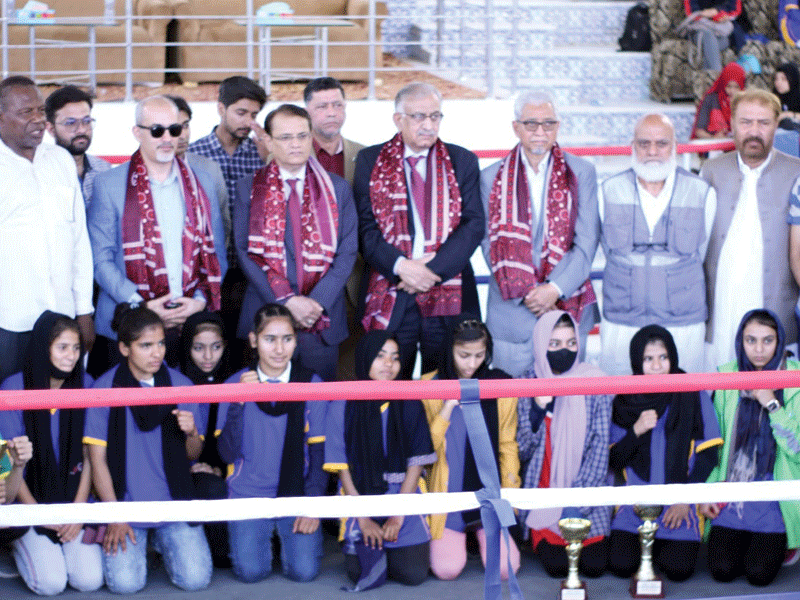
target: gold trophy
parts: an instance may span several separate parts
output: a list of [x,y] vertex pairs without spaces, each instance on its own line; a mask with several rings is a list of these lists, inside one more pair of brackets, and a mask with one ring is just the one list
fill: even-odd
[[641,544],[641,565],[631,581],[630,592],[633,598],[664,598],[663,580],[656,575],[653,566],[653,546],[655,534],[658,528],[657,519],[663,511],[663,507],[655,505],[634,505],[634,510],[638,517],[644,521],[638,528]]
[[559,596],[560,600],[586,600],[587,596],[584,583],[578,578],[578,564],[583,542],[590,530],[591,521],[581,518],[565,518],[558,521],[561,534],[567,543],[566,550],[569,563],[569,569],[567,579],[562,582]]
[[10,458],[6,456],[7,450],[7,441],[0,438],[0,479],[7,477],[11,469],[11,465]]

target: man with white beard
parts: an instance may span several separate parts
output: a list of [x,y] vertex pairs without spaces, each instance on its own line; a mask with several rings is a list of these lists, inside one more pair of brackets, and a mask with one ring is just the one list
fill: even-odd
[[634,131],[631,168],[609,178],[600,187],[601,242],[606,258],[603,280],[603,322],[601,326],[601,369],[612,375],[631,374],[629,346],[632,337],[641,328],[650,324],[660,324],[671,332],[677,346],[681,368],[689,372],[701,371],[704,366],[704,345],[707,315],[706,286],[703,265],[716,210],[716,195],[714,189],[700,178],[677,166],[674,126],[667,116],[650,113],[639,120]]

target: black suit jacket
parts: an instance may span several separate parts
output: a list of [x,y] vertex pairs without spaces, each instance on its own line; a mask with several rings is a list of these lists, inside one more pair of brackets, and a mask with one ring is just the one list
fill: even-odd
[[[480,173],[477,156],[465,148],[452,144],[445,144],[453,165],[462,200],[461,220],[458,226],[441,246],[435,257],[426,265],[445,282],[461,272],[462,278],[462,312],[469,312],[479,317],[480,311],[474,274],[469,260],[483,237],[485,229],[485,217],[480,195]],[[363,316],[370,267],[375,269],[392,283],[397,284],[400,280],[393,272],[394,263],[403,253],[385,240],[375,219],[369,194],[369,182],[372,171],[383,144],[362,149],[357,156],[354,180],[354,193],[358,212],[360,249],[366,263],[359,303],[359,319]],[[392,331],[397,328],[409,302],[415,302],[414,296],[403,291],[399,291],[388,330]],[[409,234],[414,235],[414,219],[408,219]],[[407,203],[412,200],[407,195]]]
[[[354,265],[358,245],[357,218],[350,185],[342,178],[337,175],[329,173],[337,200],[338,214],[338,245],[334,260],[327,272],[317,283],[308,296],[320,303],[331,322],[329,328],[321,332],[322,341],[330,345],[339,344],[349,335],[345,304],[345,285]],[[270,287],[265,272],[247,255],[250,211],[250,198],[254,175],[249,175],[237,181],[232,220],[235,246],[239,261],[248,283],[239,320],[238,337],[245,338],[252,328],[254,315],[265,303],[275,303],[275,295]],[[294,244],[290,242],[285,245],[287,268],[287,278],[294,291],[298,292],[295,263]],[[291,221],[287,209],[286,224],[287,239],[291,239]]]

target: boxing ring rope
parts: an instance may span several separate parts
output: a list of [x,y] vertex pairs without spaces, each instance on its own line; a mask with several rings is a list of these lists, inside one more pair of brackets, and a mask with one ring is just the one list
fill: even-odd
[[[0,507],[0,526],[39,525],[57,523],[155,522],[190,521],[237,520],[291,516],[325,517],[436,514],[474,509],[480,505],[474,492],[391,496],[361,496],[241,499],[44,505],[11,505]],[[230,384],[207,386],[140,389],[38,390],[0,392],[0,410],[40,409],[157,404],[263,401],[308,401],[429,398],[454,399],[462,397],[462,382],[449,380],[426,381],[294,383],[277,386]],[[685,390],[748,389],[800,387],[800,371],[682,374],[614,377],[500,380],[477,381],[481,399],[516,396],[651,393]],[[780,500],[800,501],[800,485],[794,481],[771,481],[703,484],[682,484],[592,488],[591,493],[581,494],[578,502],[580,506],[647,504]],[[574,488],[548,489],[503,489],[500,496],[519,510],[576,505],[576,493]]]

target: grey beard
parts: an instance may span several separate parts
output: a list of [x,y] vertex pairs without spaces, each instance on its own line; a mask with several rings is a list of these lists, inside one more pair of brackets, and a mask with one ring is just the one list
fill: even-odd
[[667,162],[639,162],[634,152],[631,158],[631,165],[637,177],[649,183],[660,182],[665,181],[670,174],[675,171],[677,164],[677,159],[674,153]]

